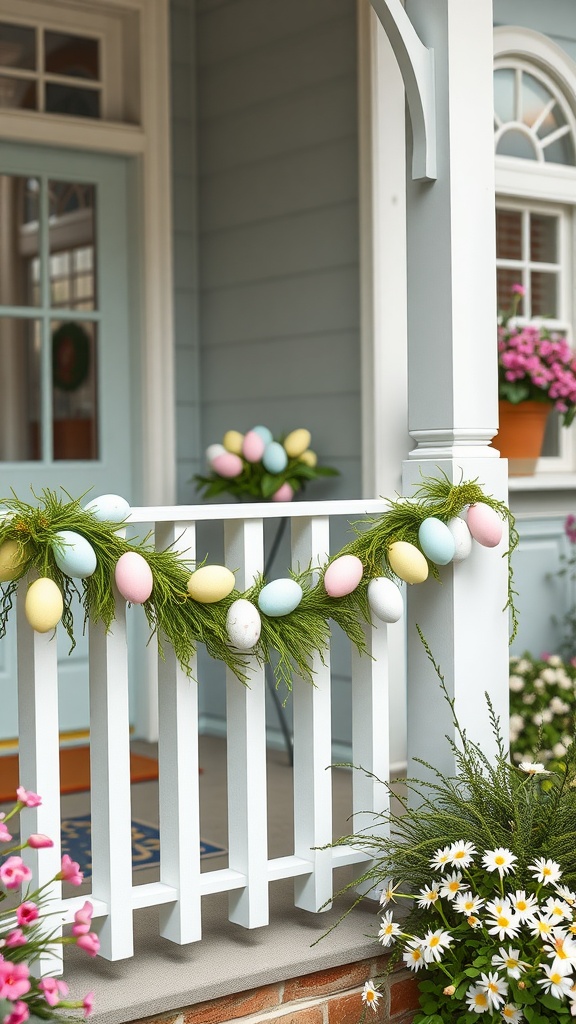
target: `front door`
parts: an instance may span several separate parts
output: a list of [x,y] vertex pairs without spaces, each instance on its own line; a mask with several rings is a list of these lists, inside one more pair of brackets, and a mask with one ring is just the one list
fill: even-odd
[[[32,503],[44,487],[76,498],[89,491],[85,500],[110,491],[132,500],[133,464],[131,444],[131,395],[130,351],[128,182],[129,164],[125,158],[38,147],[0,143],[0,501],[13,490],[19,498]],[[69,658],[67,635],[59,637],[62,661],[60,703],[61,728],[65,733],[85,728],[88,722],[86,672],[87,651],[81,628],[76,630],[78,646]],[[0,741],[17,736],[14,635],[0,642],[0,685],[3,690]]]

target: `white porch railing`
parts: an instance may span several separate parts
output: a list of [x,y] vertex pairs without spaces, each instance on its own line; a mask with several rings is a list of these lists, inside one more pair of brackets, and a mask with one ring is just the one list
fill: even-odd
[[[206,893],[229,892],[229,920],[250,929],[268,924],[268,884],[277,879],[294,877],[294,905],[313,912],[332,897],[334,867],[366,861],[366,854],[349,847],[318,849],[332,841],[331,746],[331,676],[329,656],[314,663],[315,687],[295,678],[293,690],[294,786],[294,853],[275,859],[268,858],[265,705],[265,670],[251,658],[248,688],[229,671],[227,681],[228,837],[229,863],[226,869],[201,872],[198,741],[198,684],[187,677],[168,645],[159,666],[159,793],[160,881],[134,886],[132,871],[127,638],[125,601],[117,596],[115,622],[107,635],[100,624],[89,624],[92,852],[92,901],[96,917],[104,919],[99,930],[102,956],[112,960],[133,956],[133,910],[160,905],[160,934],[178,943],[194,942],[202,936],[201,899]],[[205,520],[222,522],[226,564],[236,571],[237,588],[246,589],[264,566],[264,520],[289,516],[291,527],[291,557],[294,568],[324,563],[330,550],[330,516],[344,516],[352,520],[387,510],[381,500],[271,504],[139,508],[131,511],[130,523],[152,524],[158,549],[172,545],[193,560],[196,554],[196,524]],[[33,633],[24,617],[24,586],[18,596],[18,642],[20,781],[28,789],[42,793],[42,806],[25,811],[25,829],[48,834],[57,841],[53,850],[25,851],[38,884],[45,884],[60,868],[60,812],[57,643],[54,635]],[[352,655],[352,759],[383,781],[388,777],[388,690],[387,627],[380,622],[377,629],[366,627],[366,644],[372,657]],[[386,807],[387,788],[361,772],[353,773],[353,813],[379,811]],[[63,923],[70,921],[87,896],[62,899],[60,884],[52,889]]]

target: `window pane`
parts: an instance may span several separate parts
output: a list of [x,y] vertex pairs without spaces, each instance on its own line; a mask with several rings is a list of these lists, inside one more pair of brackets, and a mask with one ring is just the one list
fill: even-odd
[[544,157],[546,162],[563,164],[573,166],[576,160],[573,141],[570,134],[567,134],[556,140],[544,148]]
[[508,129],[501,137],[498,142],[496,150],[497,154],[525,159],[535,160],[537,156],[534,144],[529,136],[517,129]]
[[0,76],[0,107],[7,109],[36,109],[37,105],[37,88],[35,82],[18,79],[5,76]]
[[522,259],[522,216],[520,212],[505,210],[496,210],[496,236],[497,258],[504,259]]
[[0,175],[0,305],[19,306],[32,305],[38,292],[34,292],[34,274],[38,275],[39,243],[39,184],[38,179],[7,175]]
[[[545,107],[553,98],[549,90],[531,74],[524,72],[522,76],[522,120],[525,125],[532,126]],[[543,124],[547,127],[540,129],[539,134],[546,133],[557,126],[554,117],[556,106],[547,114]]]
[[36,66],[36,30],[32,27],[11,24],[2,22],[0,26],[0,66],[11,67],[27,70],[34,70]]
[[541,454],[544,457],[558,457],[560,453],[560,432],[562,429],[559,413],[552,411],[548,417]]
[[71,116],[87,118],[100,118],[100,94],[97,90],[76,88],[70,86],[51,83],[46,83],[45,101],[46,111],[50,113],[56,113]]
[[96,305],[96,287],[93,266],[96,262],[94,251],[95,239],[95,207],[96,195],[94,186],[82,183],[49,181],[49,194],[50,223],[49,230],[50,268],[50,292],[52,305],[77,309],[81,301],[83,309],[94,309]]
[[98,458],[97,366],[97,324],[79,321],[52,322],[53,411],[53,448],[55,460],[94,460]]
[[558,222],[556,217],[532,214],[530,220],[530,258],[532,262],[547,263],[554,263],[558,262],[557,247],[557,226]]
[[[497,268],[497,306],[499,313],[509,311],[512,305],[512,286],[518,283],[522,283],[522,274],[520,270],[505,268]],[[518,305],[516,315],[521,316],[525,315],[524,308],[524,299],[521,298]]]
[[96,39],[71,35],[57,32],[46,31],[44,36],[45,54],[45,69],[47,73],[62,75],[93,80],[99,80],[99,41]]
[[7,317],[0,319],[0,461],[26,461],[39,460],[41,456],[40,411],[40,364],[41,338],[39,321]]
[[506,68],[496,70],[494,74],[494,92],[495,110],[501,122],[504,124],[515,119],[514,89],[515,73],[513,69]]
[[532,316],[548,318],[555,318],[558,316],[557,293],[557,274],[542,272],[531,272],[531,285],[532,307],[531,312]]

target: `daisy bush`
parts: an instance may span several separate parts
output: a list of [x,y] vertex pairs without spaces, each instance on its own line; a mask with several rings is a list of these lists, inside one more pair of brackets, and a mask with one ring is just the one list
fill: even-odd
[[576,666],[569,662],[565,662],[557,655],[548,655],[538,659],[526,652],[522,657],[511,657],[510,662],[510,741],[512,761],[517,764],[524,760],[536,758],[551,768],[562,763],[572,742],[576,704]]
[[[89,993],[80,1000],[69,999],[69,989],[63,978],[48,976],[38,977],[32,972],[39,959],[64,944],[76,944],[92,957],[100,950],[98,936],[92,929],[92,904],[88,901],[76,912],[70,935],[61,936],[50,928],[47,890],[52,881],[61,880],[79,886],[84,878],[78,864],[67,855],[62,857],[60,870],[50,882],[38,889],[30,890],[31,871],[19,854],[24,848],[39,849],[53,847],[53,842],[47,835],[33,834],[23,841],[13,839],[11,821],[23,808],[39,806],[42,802],[39,795],[19,787],[16,794],[17,801],[8,813],[0,813],[0,842],[3,846],[0,858],[0,1024],[22,1024],[30,1018],[65,1021],[72,1019],[61,1011],[80,1010],[85,1018],[93,1011],[93,993]],[[5,900],[9,905],[9,909],[1,909]]]

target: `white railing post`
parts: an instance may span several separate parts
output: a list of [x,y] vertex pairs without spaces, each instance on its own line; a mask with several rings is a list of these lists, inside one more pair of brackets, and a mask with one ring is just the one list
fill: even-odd
[[[199,792],[197,659],[195,655],[190,666],[190,678],[177,661],[173,648],[160,636],[164,649],[164,659],[160,658],[158,666],[159,742],[159,809],[161,861],[160,882],[176,888],[179,899],[160,908],[160,933],[164,937],[181,944],[199,940],[201,935],[200,862],[200,805]],[[159,551],[168,548],[182,552],[183,558],[190,563],[195,559],[195,526],[181,523],[156,524],[156,546]]]
[[101,955],[110,961],[133,956],[132,889],[132,854],[127,646],[126,633],[126,601],[115,593],[115,618],[107,634],[101,622],[91,622],[89,631],[91,766],[91,830],[93,867],[92,894],[108,906],[108,915],[99,932]]
[[[231,892],[229,898],[229,920],[248,928],[254,928],[268,924],[269,915],[268,892],[267,815],[265,687],[264,667],[249,657],[248,684],[245,688],[231,671],[227,669],[227,712],[229,868],[246,876],[246,885],[241,889]],[[225,522],[225,563],[236,571],[236,587],[243,592],[263,570],[263,522],[258,519]]]
[[[329,652],[325,652],[324,660],[316,653],[311,664],[315,685],[296,677],[293,684],[294,772],[294,855],[311,862],[312,870],[310,874],[295,878],[295,905],[309,911],[327,910],[332,893],[332,850],[318,848],[332,842],[331,711],[331,676]],[[329,516],[292,520],[292,568],[297,571],[324,564],[329,554]]]

